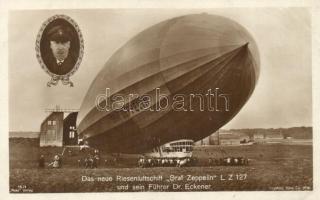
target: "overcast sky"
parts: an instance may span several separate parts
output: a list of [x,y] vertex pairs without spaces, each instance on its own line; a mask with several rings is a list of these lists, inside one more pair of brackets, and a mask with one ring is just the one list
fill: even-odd
[[[39,131],[41,123],[48,114],[44,112],[45,108],[53,108],[56,104],[63,108],[69,108],[78,109],[91,83],[99,71],[114,52],[139,32],[161,21],[182,15],[206,12],[206,13],[224,16],[234,20],[246,28],[255,39],[259,49],[261,64],[260,78],[252,97],[233,120],[222,128],[257,128],[303,126],[312,126],[312,94],[310,14],[307,9],[293,8],[283,9],[267,8],[229,8],[227,9],[195,10],[166,10],[162,9],[142,10],[71,10],[19,11],[11,12],[9,16],[9,127],[10,131]],[[49,88],[45,84],[51,79],[41,68],[36,58],[35,45],[36,37],[43,21],[56,14],[65,14],[74,19],[80,27],[85,41],[85,50],[84,57],[79,69],[71,78],[76,86],[72,88],[64,86],[60,82],[58,86]]]

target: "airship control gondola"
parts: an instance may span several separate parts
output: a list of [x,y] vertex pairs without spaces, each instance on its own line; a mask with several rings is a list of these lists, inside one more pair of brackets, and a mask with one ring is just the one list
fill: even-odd
[[[141,32],[130,40],[113,55],[98,74],[91,85],[82,103],[77,120],[79,134],[91,145],[109,152],[136,153],[143,152],[158,146],[174,140],[185,139],[199,140],[211,134],[231,120],[240,110],[250,97],[255,87],[259,74],[259,56],[256,44],[248,32],[236,22],[223,17],[205,14],[193,14],[167,20],[153,26]],[[127,110],[106,109],[106,110],[97,109],[97,97],[102,94],[106,94],[107,87],[110,93],[106,101],[99,101],[99,106],[103,107],[116,100],[115,96],[120,94],[125,97],[123,105]],[[126,98],[131,94],[148,95],[151,110],[136,109],[136,105],[142,100],[138,98]],[[203,101],[194,95],[208,95],[208,90],[216,92],[212,97],[219,98],[221,102],[213,101],[215,105],[214,110],[208,109],[212,103],[208,100]],[[176,95],[186,97],[183,110],[175,110],[173,105]],[[163,96],[168,97],[168,101],[163,98],[155,98],[158,92]],[[157,105],[165,108],[156,112]],[[202,107],[198,106],[200,102],[204,103]],[[190,102],[190,96],[195,98]],[[133,104],[133,111],[129,111]],[[179,102],[181,107],[181,97]]]

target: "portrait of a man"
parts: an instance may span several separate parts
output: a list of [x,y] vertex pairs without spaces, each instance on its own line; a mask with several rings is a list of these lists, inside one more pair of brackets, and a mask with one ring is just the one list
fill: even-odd
[[57,26],[53,28],[47,33],[48,35],[49,43],[51,52],[48,53],[46,58],[44,58],[45,61],[47,65],[47,68],[53,73],[58,75],[62,75],[66,74],[72,70],[75,64],[76,60],[70,52],[71,43],[72,37],[71,31],[66,28],[61,27],[63,26]]
[[52,79],[48,86],[50,85],[54,85],[60,80],[64,83],[68,84],[69,78],[79,67],[83,52],[83,41],[81,33],[78,26],[72,19],[67,16],[63,15],[57,15],[48,19],[47,23],[44,23],[42,28],[39,33],[37,41],[38,41],[37,45],[38,59],[42,67],[52,78]]

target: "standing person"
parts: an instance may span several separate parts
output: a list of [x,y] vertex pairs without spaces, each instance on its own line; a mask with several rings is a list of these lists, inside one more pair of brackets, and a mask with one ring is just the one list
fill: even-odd
[[58,165],[59,169],[62,165],[62,157],[61,159],[62,155],[58,156],[60,155],[56,155],[56,159],[58,163]]
[[38,164],[39,168],[44,168],[45,166],[45,160],[44,155],[41,155],[39,159]]
[[54,156],[54,161],[49,164],[48,166],[52,166],[54,168],[59,168],[60,167],[59,156],[57,155]]
[[89,161],[87,157],[86,156],[84,163],[85,161],[85,168],[88,168],[89,166]]
[[95,149],[94,152],[95,155],[99,155],[99,150],[97,149]]
[[93,164],[94,160],[93,156],[89,153],[86,159],[87,159],[86,168],[90,168],[88,167],[93,168],[94,162]]
[[99,162],[100,162],[100,158],[98,154],[97,153],[94,157],[95,166],[93,167],[98,168]]

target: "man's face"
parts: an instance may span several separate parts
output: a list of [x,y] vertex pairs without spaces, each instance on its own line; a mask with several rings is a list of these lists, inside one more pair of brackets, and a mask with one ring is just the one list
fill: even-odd
[[57,60],[61,61],[66,59],[68,55],[70,46],[70,41],[64,42],[50,41],[50,47],[54,56]]

